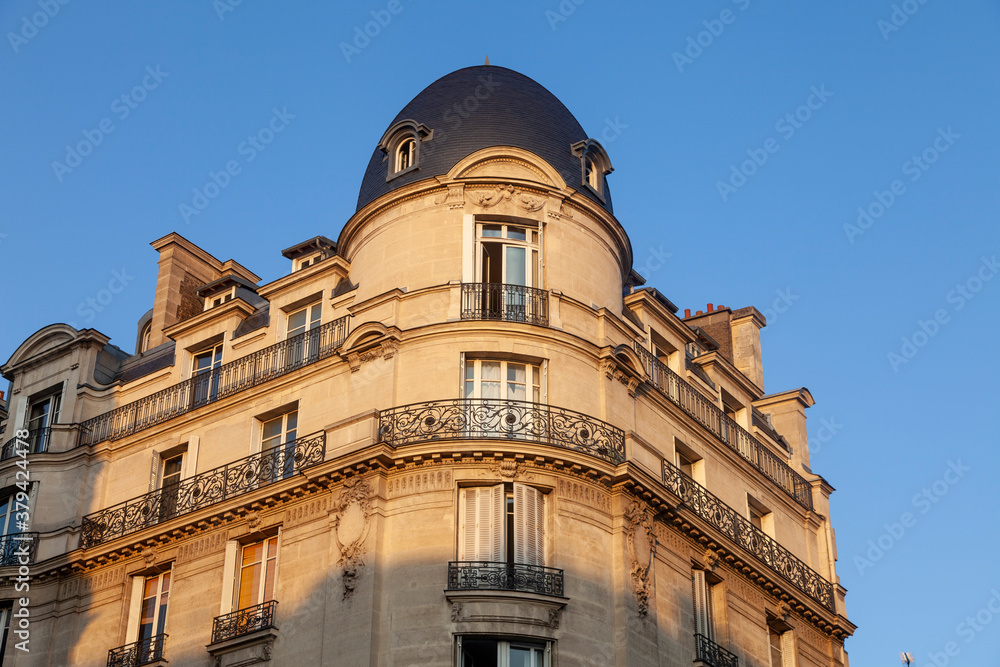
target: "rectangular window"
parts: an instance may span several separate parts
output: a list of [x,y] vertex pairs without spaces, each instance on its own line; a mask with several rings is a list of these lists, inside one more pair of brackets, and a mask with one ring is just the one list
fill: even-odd
[[205,301],[204,310],[208,310],[221,305],[232,300],[234,298],[235,288],[230,288],[230,290],[210,297],[206,297]]
[[550,667],[551,644],[502,639],[474,636],[457,638],[458,662],[459,667]]
[[794,636],[791,627],[786,623],[774,617],[769,616],[767,620],[768,626],[768,632],[770,667],[796,667]]
[[2,664],[6,653],[6,646],[12,613],[12,602],[0,607],[0,664]]
[[222,364],[222,357],[223,345],[219,343],[208,349],[193,355],[192,362],[192,394],[194,405],[197,406],[215,400],[218,393],[220,374],[219,370]]
[[535,291],[528,288],[541,288],[540,269],[540,233],[538,229],[526,226],[494,223],[481,223],[477,225],[475,263],[472,272],[475,282],[480,284],[480,293],[466,296],[468,301],[463,307],[481,314],[482,319],[501,319],[511,321],[540,321],[544,307]]
[[148,640],[157,635],[164,634],[167,615],[171,577],[171,572],[167,571],[158,575],[150,576],[145,578],[141,608],[138,641],[142,642]]
[[263,453],[262,472],[270,471],[270,481],[274,481],[288,477],[294,474],[294,459],[295,441],[297,437],[297,409],[262,422],[261,427],[261,449]]
[[752,496],[747,493],[748,518],[751,524],[769,536],[774,537],[774,524],[772,511],[762,503]]
[[183,469],[184,451],[161,458],[160,483],[160,502],[159,521],[165,521],[177,515],[177,509],[179,490]]
[[47,451],[50,434],[50,427],[58,421],[61,403],[61,393],[51,393],[45,396],[32,399],[29,403],[26,427],[29,432],[28,437],[28,453],[37,453]]
[[714,592],[712,583],[706,577],[706,573],[702,570],[693,570],[692,575],[695,627],[695,633],[701,635],[714,642],[715,638],[714,605]]
[[464,488],[460,490],[459,524],[459,548],[458,559],[462,561],[480,561],[543,566],[545,559],[544,532],[545,518],[545,497],[538,489],[518,483],[513,484]]
[[539,366],[525,363],[470,359],[465,362],[465,398],[498,399],[539,402],[541,391],[541,371]]
[[238,581],[236,596],[236,609],[246,609],[273,600],[278,560],[278,537],[274,536],[259,542],[245,545],[241,548],[237,575]]
[[321,303],[315,303],[288,314],[286,340],[290,341],[287,353],[286,363],[293,366],[298,364],[307,363],[318,359],[320,337],[318,333],[310,333],[320,328],[322,321]]

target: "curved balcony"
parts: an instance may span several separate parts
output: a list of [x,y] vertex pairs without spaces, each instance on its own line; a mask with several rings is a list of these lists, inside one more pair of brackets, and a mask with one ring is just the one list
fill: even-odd
[[520,285],[501,283],[462,283],[462,301],[461,320],[497,320],[528,323],[544,326],[548,326],[548,291]]
[[524,592],[563,597],[564,583],[564,570],[533,565],[500,562],[478,561],[451,561],[448,570],[448,590],[495,590]]
[[[48,450],[49,445],[51,438],[51,426],[42,428],[29,430],[26,438],[19,438],[15,436],[7,441],[0,450],[0,460],[5,460],[16,457],[44,452]],[[17,446],[19,442],[24,444],[19,448]]]
[[323,461],[325,456],[325,432],[319,432],[199,474],[187,479],[86,516],[82,522],[81,547],[89,548],[119,537],[134,533],[157,524],[283,480]]
[[769,536],[721,500],[666,460],[662,460],[662,478],[664,486],[681,499],[682,504],[737,545],[761,561],[776,573],[829,611],[835,611],[833,585]]
[[621,429],[597,419],[568,409],[523,401],[495,399],[451,399],[410,404],[379,412],[379,434],[382,440],[394,446],[441,440],[486,439],[511,440],[539,443],[583,452],[617,464],[625,460],[624,434]]
[[347,337],[349,315],[263,349],[145,397],[122,406],[81,423],[79,445],[92,445],[103,441],[120,439],[291,372],[320,360],[331,357]]
[[33,564],[35,560],[39,538],[39,532],[22,532],[0,536],[0,566],[7,567]]

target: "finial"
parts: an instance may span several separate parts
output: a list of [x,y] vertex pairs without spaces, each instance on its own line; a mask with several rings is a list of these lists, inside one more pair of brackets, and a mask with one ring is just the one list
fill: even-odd
[[488,66],[490,65],[490,63],[488,55],[487,55],[485,59],[485,65]]

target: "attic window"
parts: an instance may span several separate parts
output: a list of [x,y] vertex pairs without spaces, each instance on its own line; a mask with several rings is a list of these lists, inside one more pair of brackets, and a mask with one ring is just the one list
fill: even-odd
[[297,261],[296,270],[301,270],[316,264],[321,261],[323,257],[322,253],[317,253]]
[[590,191],[603,202],[605,201],[605,176],[613,171],[609,158],[601,145],[592,138],[575,143],[570,147],[573,154],[581,159],[581,175],[580,186]]
[[378,146],[385,155],[383,159],[387,164],[387,172],[386,181],[391,180],[406,173],[419,169],[420,161],[421,144],[432,138],[432,133],[429,129],[415,121],[407,119],[398,122],[388,129]]
[[231,301],[234,297],[235,287],[231,287],[228,291],[210,296],[206,297],[204,311],[221,305],[226,302]]

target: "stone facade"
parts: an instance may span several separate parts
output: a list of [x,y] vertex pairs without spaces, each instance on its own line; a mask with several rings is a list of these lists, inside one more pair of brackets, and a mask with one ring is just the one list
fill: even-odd
[[[161,258],[147,357],[172,349],[173,363],[128,381],[99,377],[98,368],[134,365],[97,332],[53,324],[25,341],[1,370],[12,383],[0,475],[7,493],[16,493],[19,465],[30,468],[32,529],[38,532],[27,604],[30,636],[18,634],[17,560],[0,565],[0,600],[10,626],[2,665],[305,665],[485,665],[506,651],[527,650],[540,666],[715,665],[771,666],[773,637],[780,637],[782,665],[848,665],[843,641],[853,632],[835,570],[835,540],[829,517],[830,485],[809,469],[804,410],[813,400],[805,389],[764,396],[758,311],[713,310],[709,328],[683,317],[632,271],[631,247],[623,227],[585,188],[527,149],[497,144],[473,151],[443,175],[409,182],[360,207],[329,251],[309,262],[308,249],[288,252],[294,271],[256,288],[269,311],[267,325],[235,337],[238,326],[262,308],[238,296],[204,311],[191,307],[194,288],[231,274],[256,285],[259,278],[232,260],[222,262],[175,233],[153,243]],[[484,288],[484,258],[504,240],[538,262],[526,269],[535,291]],[[20,456],[33,411],[51,394],[62,401],[42,449]],[[160,587],[150,633],[167,637],[143,644],[141,630],[148,583]],[[256,543],[275,559],[248,571]],[[138,651],[119,659],[108,652],[139,643]],[[476,505],[494,489],[500,505]],[[503,261],[506,272],[519,261],[516,249]],[[698,607],[697,581],[711,598]],[[711,642],[696,653],[697,630]],[[31,652],[14,649],[27,637]]]

